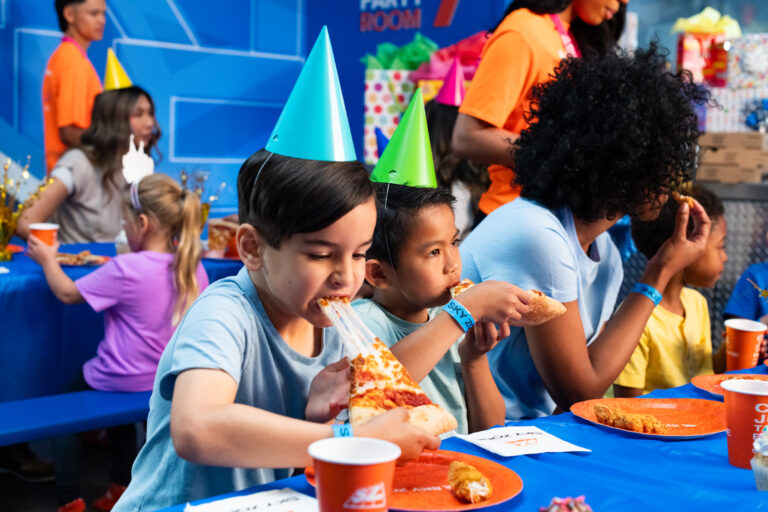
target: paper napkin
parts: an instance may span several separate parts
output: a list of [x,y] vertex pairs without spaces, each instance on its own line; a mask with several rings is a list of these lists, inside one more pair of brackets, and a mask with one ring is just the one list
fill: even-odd
[[574,445],[533,426],[524,426],[520,427],[509,427],[495,428],[466,435],[456,435],[460,438],[496,454],[508,457],[520,455],[556,452],[572,452],[579,451],[590,452],[591,450]]
[[189,504],[185,507],[184,512],[254,512],[258,511],[281,512],[318,512],[317,500],[291,489],[286,488],[277,490],[267,491],[244,496],[239,496],[194,506]]

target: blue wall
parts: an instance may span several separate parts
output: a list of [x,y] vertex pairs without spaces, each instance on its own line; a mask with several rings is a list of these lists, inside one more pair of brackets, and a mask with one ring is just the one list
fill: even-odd
[[[209,171],[212,192],[222,180],[228,183],[213,212],[228,213],[236,208],[236,175],[242,161],[254,151],[263,146],[300,69],[306,52],[302,0],[229,0],[215,4],[206,0],[108,0],[108,14],[104,40],[93,44],[88,53],[99,75],[103,76],[107,48],[112,47],[133,81],[150,92],[155,102],[157,118],[163,132],[159,147],[163,157],[157,169],[177,177],[181,169]],[[33,172],[39,177],[44,172],[41,97],[42,77],[47,59],[59,43],[60,37],[52,0],[0,0],[0,148],[17,160],[23,160],[29,151],[33,156]]]
[[[505,5],[505,0],[289,0],[230,0],[214,4],[207,0],[108,0],[108,14],[104,40],[93,44],[88,53],[98,73],[103,76],[107,47],[112,47],[134,83],[148,89],[155,101],[157,118],[163,132],[159,147],[163,157],[157,169],[177,177],[182,169],[210,171],[211,191],[223,180],[228,184],[213,211],[220,213],[232,212],[236,205],[236,174],[242,161],[265,142],[306,56],[322,25],[328,25],[359,158],[362,158],[363,96],[364,67],[358,60],[366,52],[374,52],[377,44],[386,41],[402,44],[411,40],[417,29],[443,46],[493,25]],[[41,99],[42,75],[48,58],[61,40],[51,0],[0,0],[0,148],[21,162],[30,151],[33,156],[33,173],[40,177],[44,171]],[[420,28],[388,27],[381,31],[360,31],[361,13],[404,11],[420,10]],[[457,5],[442,27],[433,26],[440,3]]]

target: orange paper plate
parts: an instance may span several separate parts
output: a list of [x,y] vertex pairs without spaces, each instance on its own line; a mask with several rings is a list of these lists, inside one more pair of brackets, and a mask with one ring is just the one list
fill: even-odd
[[718,396],[723,396],[723,390],[720,385],[721,382],[732,379],[750,379],[755,380],[768,381],[768,375],[756,374],[716,374],[714,375],[701,375],[697,376],[692,379],[692,384],[698,388]]
[[[689,399],[619,398],[588,400],[574,404],[570,409],[575,415],[594,424],[607,429],[630,433],[641,437],[661,439],[689,439],[707,436],[725,431],[726,425],[724,404],[718,401],[698,399]],[[648,434],[625,430],[599,423],[596,418],[593,406],[597,404],[604,404],[611,407],[618,407],[627,413],[653,414],[667,429],[667,434]]]
[[[423,452],[421,456],[405,465],[396,467],[389,509],[409,512],[424,511],[458,511],[479,509],[506,502],[521,492],[523,488],[523,481],[514,471],[487,459],[463,453],[443,450]],[[473,504],[462,502],[453,495],[447,482],[448,465],[454,460],[466,462],[481,471],[491,482],[492,494],[488,500]],[[306,467],[305,476],[311,485],[315,485],[313,467]]]
[[18,245],[12,244],[8,244],[6,247],[9,252],[13,254],[14,253],[24,252],[24,247]]

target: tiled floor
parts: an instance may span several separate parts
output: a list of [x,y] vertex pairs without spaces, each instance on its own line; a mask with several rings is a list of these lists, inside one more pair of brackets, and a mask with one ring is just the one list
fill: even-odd
[[[54,483],[27,483],[7,474],[0,474],[0,512],[53,512],[57,511]],[[83,444],[81,482],[85,501],[89,503],[103,494],[109,483],[109,476],[110,460],[108,448],[90,444]],[[32,450],[45,459],[50,460],[50,441],[45,440],[31,443]]]

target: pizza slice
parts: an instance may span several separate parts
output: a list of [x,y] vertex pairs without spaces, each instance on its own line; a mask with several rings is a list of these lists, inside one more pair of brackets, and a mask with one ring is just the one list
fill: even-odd
[[409,422],[433,434],[437,435],[457,428],[457,421],[451,414],[432,402],[383,342],[377,339],[373,343],[373,352],[367,355],[359,354],[351,361],[351,383],[349,409],[349,418],[352,425],[364,424],[374,417],[391,409],[402,407],[409,409]]
[[[529,311],[522,317],[526,325],[533,326],[542,324],[560,316],[566,312],[566,308],[563,304],[540,291],[532,289],[528,291],[533,295],[529,304]],[[475,285],[470,279],[463,279],[460,283],[450,288],[451,296],[454,298],[464,291]]]
[[318,300],[321,307],[337,328],[348,350],[352,354],[349,411],[350,424],[357,425],[366,423],[375,417],[399,406],[408,409],[410,423],[423,429],[432,434],[437,435],[457,428],[457,421],[449,412],[432,402],[392,353],[387,346],[370,332],[350,305],[348,299],[326,298]]

